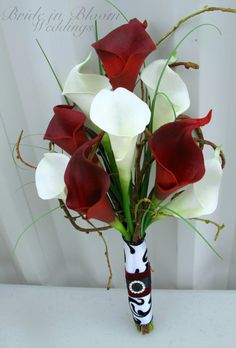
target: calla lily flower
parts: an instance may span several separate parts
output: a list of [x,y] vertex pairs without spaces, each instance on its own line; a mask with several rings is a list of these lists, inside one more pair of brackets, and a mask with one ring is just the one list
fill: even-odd
[[50,140],[68,153],[73,154],[79,146],[80,146],[88,140],[84,127],[84,123],[86,119],[86,116],[78,110],[74,110],[72,105],[59,105],[54,107],[54,115],[49,124],[45,134],[44,139]]
[[137,138],[139,134],[143,132],[150,119],[150,111],[146,103],[145,103],[133,93],[123,88],[118,88],[114,91],[103,90],[97,94],[92,103],[91,108],[90,117],[93,123],[108,133],[111,143],[112,148],[121,179],[123,181],[129,182]]
[[162,200],[175,191],[183,187],[200,180],[203,176],[205,172],[204,160],[202,151],[193,138],[192,135],[193,130],[202,126],[210,122],[212,112],[210,111],[206,117],[198,119],[188,118],[169,123],[158,129],[149,139],[149,146],[157,163],[156,176],[156,189],[157,197]]
[[94,218],[103,222],[112,223],[115,221],[115,215],[106,194],[108,192],[110,185],[110,179],[108,174],[101,168],[97,162],[98,160],[95,155],[92,160],[88,158],[94,145],[98,144],[101,139],[101,135],[89,141],[80,147],[73,155],[70,160],[65,173],[65,181],[67,189],[67,195],[66,204],[69,208],[82,214],[86,214],[86,218],[89,219]]
[[132,91],[133,91],[139,71],[145,59],[150,53],[156,49],[156,45],[155,44],[145,30],[147,26],[147,22],[142,23],[137,19],[132,19],[126,24],[122,25],[111,32],[103,38],[92,45],[95,49],[101,61],[113,88],[123,87]]
[[62,94],[67,96],[71,100],[89,117],[90,107],[91,103],[95,95],[101,90],[105,88],[110,89],[112,88],[107,77],[95,74],[89,74],[80,72],[82,69],[91,58],[91,52],[86,60],[79,64],[74,67],[70,72],[66,80],[63,90]]
[[[170,122],[174,121],[176,116],[180,115],[184,112],[189,108],[190,104],[189,96],[187,88],[184,82],[177,73],[172,70],[169,66],[167,66],[161,80],[158,92],[161,93],[157,95],[154,113],[153,122],[153,129],[154,131],[163,125]],[[162,59],[153,62],[142,70],[141,78],[148,90],[151,100],[153,100],[158,81],[161,75],[163,69],[167,61]]]
[[[182,216],[186,218],[190,218],[197,217],[210,214],[214,212],[217,207],[220,186],[222,175],[222,169],[219,154],[218,148],[215,152],[215,157],[211,159],[205,161],[205,166],[206,170],[205,174],[201,180],[189,186],[185,191],[181,193],[169,203],[166,207],[176,212]],[[167,214],[171,214],[170,210]]]
[[39,163],[36,169],[35,175],[35,179],[36,187],[38,194],[41,199],[47,200],[56,198],[57,199],[61,199],[65,200],[66,198],[65,188],[64,175],[66,168],[70,159],[69,157],[63,154],[53,153],[45,153],[44,156]]

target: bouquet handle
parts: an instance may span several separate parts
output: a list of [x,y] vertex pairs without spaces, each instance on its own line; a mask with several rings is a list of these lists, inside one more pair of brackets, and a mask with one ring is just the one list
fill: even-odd
[[136,244],[130,242],[124,241],[125,274],[127,288],[128,294],[128,301],[131,312],[135,323],[138,330],[144,334],[150,332],[153,328],[152,302],[151,291],[151,269],[150,264],[148,260],[147,248],[145,240],[143,240]]

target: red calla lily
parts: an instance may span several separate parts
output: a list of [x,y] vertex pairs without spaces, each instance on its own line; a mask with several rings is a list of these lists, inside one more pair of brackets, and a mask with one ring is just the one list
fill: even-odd
[[131,91],[133,91],[139,71],[145,59],[152,51],[156,49],[156,45],[155,44],[145,30],[147,26],[147,22],[142,23],[137,19],[131,19],[128,24],[125,24],[115,29],[103,38],[92,45],[95,49],[100,59],[109,78],[113,89],[119,87],[123,87]]
[[86,117],[82,112],[73,109],[73,105],[58,105],[53,108],[54,112],[54,115],[51,120],[44,136],[44,139],[50,140],[68,153],[72,155],[78,148],[88,140],[83,124],[84,124]]
[[105,222],[110,223],[114,222],[115,218],[114,212],[106,195],[110,186],[110,179],[108,174],[98,165],[96,155],[92,160],[88,158],[94,145],[96,145],[101,139],[101,134],[94,139],[89,141],[80,147],[73,155],[70,160],[66,169],[64,177],[67,189],[67,196],[66,203],[69,208],[85,215],[88,220],[92,218]]
[[156,187],[157,197],[163,200],[170,194],[178,189],[187,185],[198,181],[203,177],[205,170],[204,160],[202,151],[192,137],[192,131],[210,122],[212,113],[211,110],[206,117],[198,119],[188,118],[169,123],[159,128],[149,139],[149,146],[157,162],[156,177]]

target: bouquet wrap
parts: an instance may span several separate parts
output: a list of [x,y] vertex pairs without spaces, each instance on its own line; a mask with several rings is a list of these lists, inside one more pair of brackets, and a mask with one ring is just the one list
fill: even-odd
[[125,269],[125,273],[128,295],[128,300],[132,315],[137,327],[148,326],[152,321],[153,316],[152,313],[151,283],[151,271],[150,264],[148,260],[147,252],[147,248],[145,240],[144,240],[139,243],[135,244],[125,241],[124,244]]

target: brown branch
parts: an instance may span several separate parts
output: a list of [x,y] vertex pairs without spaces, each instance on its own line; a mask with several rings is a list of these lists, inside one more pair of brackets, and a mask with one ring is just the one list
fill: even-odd
[[151,165],[155,159],[153,156],[144,164],[144,165],[140,173],[140,179],[141,181],[146,171]]
[[145,130],[145,134],[148,139],[152,134],[146,126]]
[[[132,238],[132,242],[135,243],[139,242],[140,238],[140,230],[143,217],[144,214],[147,210],[149,205],[152,204],[151,199],[150,199],[146,197],[141,199],[140,199],[138,203],[135,206],[134,211],[135,221],[136,219],[134,234],[133,232]],[[143,208],[140,208],[141,205],[144,205]],[[153,190],[152,191],[153,193]]]
[[141,99],[144,100],[144,84],[142,80],[141,81],[141,85],[140,83],[141,89]]
[[135,163],[135,180],[134,178],[135,185],[135,189],[133,192],[133,202],[136,202],[138,199],[138,192],[139,190],[138,183],[140,175],[141,169],[140,163],[144,145],[145,145],[146,141],[145,139],[144,139],[137,144],[136,145],[136,150],[137,148]]
[[22,138],[23,134],[23,130],[22,130],[15,145],[16,157],[16,158],[26,166],[31,168],[32,169],[36,169],[36,167],[30,164],[23,159],[20,152],[20,145]]
[[[105,254],[108,267],[109,271],[109,277],[107,283],[107,290],[109,290],[111,285],[112,275],[111,263],[110,263],[108,247],[105,239],[101,231],[107,230],[112,228],[111,226],[99,227],[99,228],[94,225],[91,221],[85,220],[93,227],[91,228],[86,228],[79,226],[76,222],[77,217],[73,217],[70,213],[63,201],[64,200],[59,199],[60,208],[64,211],[65,215],[65,216],[70,222],[75,229],[80,231],[81,232],[89,233],[92,232],[97,232],[102,239],[105,246]],[[82,218],[84,217],[80,216],[78,216]]]
[[152,200],[153,195],[155,192],[155,187],[153,187],[148,196],[148,199],[151,200]]
[[98,233],[101,238],[102,238],[105,248],[105,254],[104,252],[106,259],[109,272],[109,275],[106,288],[108,289],[106,290],[109,290],[111,286],[112,277],[113,277],[111,265],[110,261],[108,248],[107,243],[102,233],[102,232],[99,231]]
[[[194,140],[198,142],[201,149],[203,149],[204,145],[208,145],[212,147],[215,151],[217,147],[217,145],[210,141],[204,139],[203,133],[201,129],[202,128],[197,128],[196,130],[195,128],[196,135],[197,133],[198,138],[194,138]],[[224,153],[221,149],[220,152],[222,170],[225,167],[226,161]],[[190,116],[182,114],[177,117],[177,120],[187,119],[191,117]]]
[[[59,199],[60,207],[63,210],[65,214],[65,218],[67,218],[75,229],[80,231],[83,232],[88,233],[93,232],[104,231],[112,228],[111,226],[107,226],[96,228],[85,228],[79,225],[78,224],[76,221],[77,217],[73,217],[70,213],[70,212],[64,203],[62,199]],[[91,224],[88,220],[84,219],[90,224]],[[84,217],[80,216],[81,217],[83,218]]]
[[177,197],[184,192],[184,190],[180,190],[182,191],[177,192],[172,196],[170,200],[172,201],[173,200]]
[[137,154],[136,152],[135,167],[135,183],[137,182],[137,178],[139,177],[141,169],[140,167],[140,163],[143,149],[144,144],[145,143],[141,141],[140,143],[136,144]]
[[[197,142],[202,143],[205,145],[208,145],[211,146],[215,151],[217,147],[217,145],[210,141],[204,139],[194,138]],[[222,169],[224,169],[226,162],[225,156],[223,151],[221,149],[220,151],[221,162]]]
[[100,230],[96,228],[92,222],[88,221],[88,222],[93,228],[97,230],[97,232],[101,238],[104,244],[105,248],[105,254],[106,260],[109,272],[109,275],[106,288],[109,290],[111,286],[112,276],[113,276],[112,271],[111,264],[109,256],[108,246],[106,241],[101,231],[98,231]]
[[53,151],[54,151],[55,144],[51,141],[49,141],[48,146],[48,148],[50,152]]
[[138,243],[140,239],[140,235],[141,221],[141,214],[139,214],[140,217],[138,219],[135,225],[135,229],[132,237],[132,242],[134,243]]
[[[138,195],[139,187],[141,184],[143,177],[144,174],[150,164],[148,160],[148,163],[145,163],[141,171],[140,164],[143,148],[148,139],[151,135],[152,133],[147,129],[149,128],[145,128],[145,131],[144,131],[146,138],[141,141],[140,144],[137,144],[137,154],[135,162],[135,183],[134,200],[135,202],[138,198]],[[151,157],[150,161],[152,162],[153,160]]]
[[175,62],[171,64],[169,64],[169,67],[173,68],[179,66],[183,66],[187,69],[191,69],[189,68],[197,70],[199,69],[199,65],[195,63],[191,62],[185,62],[179,61],[181,62]]
[[[133,199],[134,205],[138,200],[139,196],[139,192],[142,182],[144,176],[146,171],[151,165],[154,160],[154,157],[152,157],[147,161],[143,163],[143,166],[141,170],[140,167],[140,161],[143,148],[146,142],[148,137],[150,137],[151,134],[147,128],[145,130],[146,139],[143,140],[142,147],[140,151],[137,156],[138,162],[138,164],[136,160],[135,167],[135,189],[133,195]],[[145,211],[145,210],[141,209],[137,209],[139,210],[135,212],[135,230],[133,234],[132,239],[134,243],[138,241],[139,239],[139,233],[141,225],[142,218]],[[139,205],[140,200],[135,206],[136,207],[138,203],[138,207]],[[145,198],[140,201],[143,201],[148,198]]]
[[[198,137],[198,138],[202,140],[201,143],[199,141],[199,146],[203,151],[204,145],[204,141],[203,143],[204,139],[203,133],[201,129],[202,128],[196,128],[195,131]],[[183,114],[181,115],[180,115],[175,119],[180,120],[191,118],[190,116]]]
[[98,143],[94,145],[93,146],[91,150],[91,151],[88,156],[88,160],[89,160],[91,161],[94,157],[96,153],[101,142],[103,135],[104,137],[105,132],[103,131],[99,134],[103,134],[102,135]]
[[88,127],[84,126],[85,129],[88,134],[93,140],[94,137],[95,139],[98,134],[94,131]]
[[236,13],[236,9],[219,7],[209,7],[205,6],[204,8],[194,13],[189,15],[182,19],[167,33],[156,43],[156,47],[157,46],[163,41],[170,36],[183,24],[190,19],[203,13],[206,12],[218,11],[232,13]]
[[200,218],[195,217],[197,218],[192,218],[189,220],[194,220],[203,222],[207,224],[211,224],[217,227],[217,231],[214,238],[214,241],[216,241],[219,235],[225,226],[224,224],[221,225],[216,222],[212,220]]

